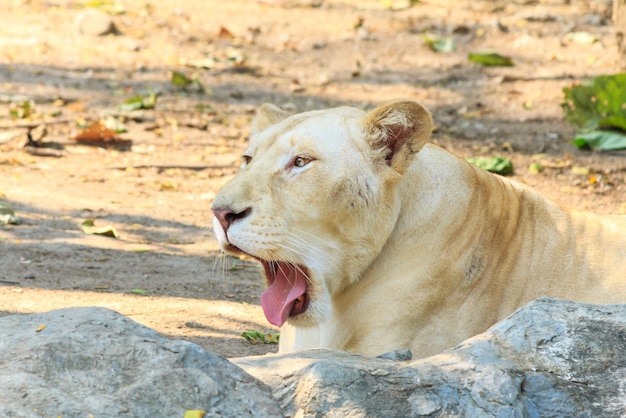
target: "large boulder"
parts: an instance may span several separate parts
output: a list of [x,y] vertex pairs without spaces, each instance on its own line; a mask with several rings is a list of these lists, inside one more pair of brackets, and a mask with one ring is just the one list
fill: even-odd
[[269,385],[287,414],[308,417],[382,416],[387,417],[451,416],[484,417],[626,417],[626,305],[597,306],[544,298],[533,302],[485,332],[453,349],[429,358],[412,361],[401,361],[406,353],[398,353],[400,362],[392,357],[369,359],[345,353],[317,350],[287,355],[277,355],[236,359],[235,363]]
[[374,358],[324,350],[313,350],[287,355],[273,355],[233,359],[234,364],[191,343],[169,340],[113,311],[100,308],[76,308],[31,315],[13,315],[0,318],[0,417],[62,416],[66,418],[91,416],[102,417],[182,417],[185,410],[196,409],[207,411],[206,416],[313,417],[417,417],[421,416],[514,417],[626,417],[626,305],[601,306],[581,304],[546,298],[533,302],[485,332],[444,353],[426,359],[410,360],[410,352],[398,352]]
[[0,318],[0,417],[7,417],[139,417],[183,417],[185,410],[205,410],[208,416],[250,417],[263,416],[283,416],[280,408],[267,387],[221,356],[204,351],[197,345],[182,341],[171,341],[113,311],[102,308],[73,308],[32,315],[13,315]]

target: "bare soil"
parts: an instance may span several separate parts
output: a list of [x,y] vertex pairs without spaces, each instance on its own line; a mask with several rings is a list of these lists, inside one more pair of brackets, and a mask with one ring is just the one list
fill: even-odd
[[[0,201],[12,206],[21,222],[16,225],[0,225],[0,310],[2,314],[39,312],[70,306],[103,306],[112,308],[172,338],[183,338],[228,357],[258,354],[276,350],[276,345],[252,345],[238,335],[245,330],[272,331],[257,302],[264,285],[259,267],[253,261],[222,256],[212,235],[210,206],[215,193],[237,170],[255,109],[263,102],[273,102],[295,112],[345,104],[365,108],[397,97],[422,100],[433,113],[437,126],[433,141],[463,156],[503,155],[512,159],[515,169],[514,179],[531,185],[564,206],[604,213],[626,213],[626,154],[580,151],[570,144],[574,131],[564,120],[560,104],[563,86],[593,76],[618,72],[616,46],[610,21],[609,1],[423,1],[407,8],[402,1],[390,2],[400,10],[387,9],[383,1],[280,0],[270,1],[100,1],[125,13],[112,15],[118,32],[103,37],[78,34],[74,21],[86,2],[62,0],[6,0],[0,16]],[[125,123],[127,132],[119,135],[126,143],[91,145],[77,143],[78,123],[88,123],[110,117]],[[515,66],[486,68],[467,61],[468,52],[492,50],[513,57]],[[156,108],[125,112],[118,108],[127,98],[159,91]],[[424,44],[423,33],[454,37],[457,51],[436,54]],[[114,226],[119,239],[83,233],[81,222],[94,218],[97,226]],[[184,90],[170,82],[172,70],[198,80]],[[26,98],[34,101],[36,112],[26,118],[11,114]],[[33,143],[26,147],[26,132],[34,126]],[[539,174],[528,169],[534,161],[545,167]],[[571,33],[595,34],[594,43]]]

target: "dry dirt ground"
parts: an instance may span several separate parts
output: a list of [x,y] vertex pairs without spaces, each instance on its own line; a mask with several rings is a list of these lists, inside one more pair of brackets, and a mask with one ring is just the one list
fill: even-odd
[[[345,104],[365,108],[402,96],[423,101],[432,111],[437,124],[434,141],[464,156],[503,155],[511,158],[516,169],[513,178],[535,187],[563,205],[600,212],[626,212],[626,154],[578,151],[569,143],[574,132],[563,119],[561,108],[562,88],[577,80],[618,71],[608,1],[491,1],[425,0],[405,9],[401,1],[390,2],[399,10],[389,10],[383,1],[280,0],[272,1],[99,1],[91,2],[113,13],[117,34],[97,37],[78,33],[74,21],[87,2],[62,0],[3,0],[0,16],[0,201],[13,207],[21,223],[0,226],[0,313],[34,313],[64,307],[94,305],[110,307],[172,338],[187,339],[228,357],[276,351],[275,345],[251,345],[238,335],[248,329],[271,331],[257,303],[264,284],[258,267],[253,261],[224,258],[212,237],[210,204],[218,188],[236,172],[256,106],[271,101],[295,112]],[[78,125],[108,118],[125,124],[127,131],[118,137],[130,141],[113,147],[77,144]],[[493,50],[513,57],[514,67],[484,68],[467,61],[468,52]],[[158,91],[156,109],[122,111],[119,107],[127,98]],[[454,37],[457,47],[455,52],[435,53],[424,44],[424,33]],[[90,217],[100,226],[113,226],[120,235],[118,239],[83,233],[81,223]],[[198,81],[184,89],[170,83],[172,70]],[[19,114],[25,99],[33,100],[36,112],[27,117]],[[38,127],[31,134],[39,147],[24,147],[28,127]],[[532,161],[546,167],[540,174],[528,171]],[[595,36],[595,42],[572,33],[586,32]]]

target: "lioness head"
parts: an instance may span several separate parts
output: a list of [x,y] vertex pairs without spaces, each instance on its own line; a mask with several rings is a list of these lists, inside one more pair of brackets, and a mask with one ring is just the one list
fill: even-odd
[[368,113],[347,107],[290,115],[270,104],[262,105],[253,123],[249,146],[244,153],[241,171],[216,195],[212,208],[215,217],[213,223],[216,236],[222,249],[233,254],[246,254],[260,261],[264,268],[268,286],[260,298],[268,322],[280,326],[288,319],[294,326],[308,326],[318,324],[328,318],[332,308],[332,298],[358,278],[380,251],[395,225],[399,210],[399,201],[395,186],[409,167],[415,155],[428,139],[432,128],[431,116],[421,104],[410,101],[398,101],[380,106]]

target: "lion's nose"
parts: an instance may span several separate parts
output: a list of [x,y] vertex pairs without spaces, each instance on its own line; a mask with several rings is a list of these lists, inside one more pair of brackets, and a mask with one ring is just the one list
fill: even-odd
[[222,209],[220,208],[216,208],[211,210],[218,221],[226,234],[231,225],[236,221],[244,218],[251,213],[251,208],[247,208],[241,211],[237,212],[229,208]]

